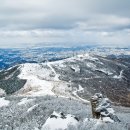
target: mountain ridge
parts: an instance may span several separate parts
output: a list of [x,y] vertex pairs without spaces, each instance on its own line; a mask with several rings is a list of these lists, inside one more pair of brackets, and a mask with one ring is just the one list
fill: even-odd
[[[84,102],[85,101],[87,102],[92,95],[97,92],[101,92],[102,93],[116,104],[126,106],[130,106],[129,96],[130,94],[130,90],[129,92],[130,87],[129,82],[130,72],[129,65],[124,64],[126,63],[118,59],[112,59],[105,57],[85,53],[85,54],[78,55],[73,57],[58,61],[53,62],[39,63],[27,63],[23,64],[13,67],[8,70],[1,71],[0,74],[3,75],[3,71],[5,73],[10,72],[12,75],[12,77],[7,76],[13,81],[14,79],[16,86],[16,90],[9,94],[25,96],[33,95],[34,96],[52,95],[59,96],[69,97],[72,98],[77,99]],[[0,79],[0,82],[2,85],[3,81],[7,82],[7,79]],[[11,69],[13,69],[18,73],[16,74],[12,74],[13,70]],[[7,77],[6,73],[4,78],[8,78]]]

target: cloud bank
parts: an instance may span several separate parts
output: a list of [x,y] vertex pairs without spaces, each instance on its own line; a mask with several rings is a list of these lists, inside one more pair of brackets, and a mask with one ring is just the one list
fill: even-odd
[[56,43],[60,45],[64,45],[65,42],[67,46],[71,45],[89,44],[113,45],[122,46],[129,45],[130,43],[130,1],[128,0],[123,1],[123,0],[93,0],[35,0],[0,0],[0,47],[21,47],[27,45],[27,46],[36,45],[43,42],[43,46],[46,43],[51,43]]

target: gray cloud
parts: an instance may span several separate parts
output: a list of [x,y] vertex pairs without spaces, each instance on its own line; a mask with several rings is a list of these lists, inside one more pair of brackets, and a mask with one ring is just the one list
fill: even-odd
[[[105,38],[109,43],[116,44],[121,44],[127,40],[127,45],[130,41],[129,36],[129,31],[125,31],[130,29],[130,0],[95,0],[54,0],[33,0],[29,1],[25,0],[0,0],[1,4],[0,5],[0,45],[5,44],[11,44],[11,42],[20,45],[24,42],[32,44],[39,42],[48,42],[48,41],[52,42],[57,41],[62,42],[66,41],[67,42],[72,42],[99,43],[106,44]],[[123,40],[117,40],[115,40],[119,38]]]

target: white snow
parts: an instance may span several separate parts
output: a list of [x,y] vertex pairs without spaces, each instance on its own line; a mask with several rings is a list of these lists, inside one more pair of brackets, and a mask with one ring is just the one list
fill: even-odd
[[86,65],[88,66],[86,67],[92,68],[94,71],[96,69],[96,65],[93,63],[89,63],[89,61]]
[[[100,119],[89,118],[85,118],[83,121],[84,126],[85,125],[88,125],[88,130],[90,129],[92,130],[96,130],[98,127],[99,126],[104,122]],[[91,128],[92,128],[93,129],[91,129]]]
[[[43,64],[39,65],[41,64],[31,64],[27,63],[27,64],[22,65],[21,69],[21,73],[18,77],[21,79],[26,79],[27,81],[23,88],[18,91],[17,93],[20,95],[36,96],[47,95],[54,95],[54,93],[52,92],[52,88],[53,90],[55,80],[58,80],[58,76],[57,75],[54,77],[50,77],[50,74],[52,74],[52,70],[50,70],[44,67],[46,66]],[[52,69],[52,67],[50,68]],[[56,75],[56,72],[55,73]]]
[[0,88],[0,96],[6,95],[6,94],[5,90],[4,90]]
[[102,71],[100,72],[104,73],[108,75],[112,75],[114,73],[110,72],[111,71],[105,68],[97,68],[97,66],[93,63],[88,62],[87,64],[86,62],[87,67],[88,67],[95,71]]
[[34,130],[40,130],[36,127],[34,127]]
[[47,64],[55,75],[54,79],[55,81],[59,81],[59,76],[54,69],[51,64],[51,62],[47,62]]
[[1,98],[0,99],[0,107],[7,106],[9,105],[10,101],[6,100],[5,101],[5,97]]
[[114,123],[114,119],[113,121],[110,117],[105,117],[104,116],[103,121],[106,122]]
[[[110,71],[108,68],[99,68],[96,66],[96,64],[89,62],[86,63],[87,67],[91,68],[92,70],[94,70],[94,71],[101,71],[103,73],[107,74],[107,75],[112,75],[114,73]],[[103,64],[103,63],[100,63],[100,64]],[[96,58],[95,60],[97,60]],[[99,62],[98,62],[99,63]]]
[[108,74],[106,75],[110,75],[114,74],[107,69],[105,68],[101,69],[94,69],[100,71],[103,73]]
[[89,58],[91,56],[87,53],[83,54],[79,54],[75,57],[83,58],[86,57],[84,58]]
[[80,72],[80,67],[76,65],[72,65],[71,68],[76,72]]
[[78,87],[79,85],[79,90],[77,90],[81,92],[82,91],[83,93],[84,89],[79,83]]
[[23,99],[22,98],[18,104],[19,106],[28,104],[29,103],[35,100],[36,99],[32,99],[24,98]]
[[[71,86],[69,89],[68,84],[68,83],[64,81],[59,80],[59,76],[54,69],[52,65],[55,63],[53,62],[49,63],[46,63],[46,67],[45,64],[32,64],[26,63],[28,64],[23,64],[21,67],[21,72],[19,76],[17,76],[21,79],[26,79],[27,81],[24,86],[20,90],[15,93],[16,95],[29,96],[36,96],[53,95],[54,97],[55,93],[59,95],[66,96],[70,96],[70,93],[69,93]],[[56,76],[52,77],[50,76],[51,74]]]
[[117,76],[118,75],[113,76],[113,78],[118,79],[122,79],[123,77],[123,70],[121,70],[119,75]]
[[84,87],[83,89],[81,85],[79,85],[79,89],[77,89],[71,93],[75,96],[75,97],[81,101],[88,103],[89,103],[89,101],[78,96],[77,93],[78,92],[83,92],[84,91]]
[[23,87],[20,91],[19,89],[19,94],[31,96],[36,96],[49,95],[53,95],[55,94],[51,91],[53,87],[53,83],[51,81],[41,80],[33,76],[29,76],[31,77],[28,77],[28,79],[24,87],[24,89]]
[[75,59],[79,58],[80,59],[88,59],[92,61],[97,62],[99,61],[98,58],[94,57],[88,53],[84,53],[86,54],[80,54],[74,57]]
[[49,117],[46,121],[42,128],[42,130],[56,130],[61,129],[62,130],[66,130],[68,126],[68,125],[72,124],[71,125],[75,126],[79,123],[78,122],[74,117],[75,116],[69,115],[71,114],[66,115],[66,118],[61,118],[61,115],[58,113],[57,113],[54,111],[52,115],[54,115],[58,118],[53,117],[55,118],[51,118]]
[[115,112],[113,108],[107,108],[107,111],[112,114],[116,113]]
[[26,64],[22,64],[20,69],[21,71],[20,75],[18,77],[21,79],[27,79],[31,77],[29,76],[33,76],[40,79],[45,80],[50,80],[50,79],[55,77],[50,77],[50,74],[52,74],[52,70],[51,70],[47,68],[45,68],[45,64],[31,63],[24,63]]
[[27,112],[30,112],[35,109],[38,105],[39,104],[37,104],[33,106],[28,109]]

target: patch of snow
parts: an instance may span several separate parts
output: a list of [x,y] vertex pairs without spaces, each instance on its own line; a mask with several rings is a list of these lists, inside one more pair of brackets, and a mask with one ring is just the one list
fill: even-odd
[[[101,110],[108,109],[110,106],[110,102],[107,98],[103,98],[100,102],[100,105],[96,108],[96,112],[101,112]],[[111,111],[112,111],[112,110],[111,109]]]
[[1,98],[0,99],[0,107],[7,106],[9,105],[10,101],[6,100],[5,101],[5,97]]
[[83,59],[88,59],[92,61],[98,62],[100,60],[98,58],[94,57],[88,53],[84,53],[86,54],[80,54],[73,58],[78,59],[76,58]]
[[93,127],[94,130],[96,130],[100,124],[101,125],[103,123],[102,120],[98,119],[100,120],[97,120],[95,125]]
[[22,98],[18,104],[19,106],[28,104],[29,103],[35,100],[36,99],[32,99],[24,98],[23,99]]
[[23,88],[22,88],[17,92],[16,93],[16,94],[30,96],[35,96],[50,95],[54,95],[53,91],[52,93],[52,89],[54,86],[54,81],[59,79],[58,78],[58,75],[54,76],[56,77],[50,77],[50,76],[53,72],[47,68],[45,68],[44,64],[34,64],[26,63],[28,64],[23,64],[21,68],[21,72],[19,76],[17,76],[21,79],[23,79],[27,80],[27,81]]
[[113,108],[107,108],[107,111],[112,114],[116,113],[115,112]]
[[34,129],[35,130],[39,130],[36,126]]
[[47,62],[48,67],[50,67],[50,68],[55,75],[54,79],[55,81],[59,81],[59,76],[54,69],[51,64],[51,62]]
[[44,80],[41,80],[33,76],[30,76],[27,81],[25,85],[22,89],[20,89],[18,93],[23,95],[34,96],[50,95],[56,95],[52,92],[52,88],[55,86],[53,86],[53,82]]
[[92,63],[87,63],[87,65],[86,63],[87,67],[92,68],[94,71],[96,69],[96,65]]
[[45,80],[50,80],[54,78],[55,77],[51,77],[49,76],[53,73],[52,70],[46,67],[45,64],[31,63],[24,63],[26,64],[22,64],[20,70],[21,72],[19,76],[18,77],[18,78],[23,79],[27,79],[31,77],[32,76],[33,76],[40,79]]
[[35,109],[38,105],[39,104],[37,104],[33,106],[28,109],[27,112],[30,112]]
[[81,92],[82,91],[83,93],[84,89],[80,84],[78,85],[79,87],[78,91]]
[[118,75],[113,76],[113,78],[118,79],[122,79],[123,77],[123,70],[121,70],[119,75],[117,76]]
[[[45,66],[43,65],[41,65],[41,68],[39,64],[35,65],[36,64],[29,65],[31,64],[25,64],[21,69],[21,74],[18,76],[19,78],[27,80],[27,81],[23,88],[22,88],[14,94],[25,96],[36,96],[51,95],[55,96],[55,93],[66,96],[69,94],[70,96],[69,90],[68,83],[63,81],[61,81],[57,78],[59,77],[56,73],[54,69],[53,71],[52,64],[54,63],[47,63],[50,67],[44,69]],[[55,77],[51,78],[48,76],[52,73],[55,73]],[[47,69],[49,70],[46,70]],[[45,78],[42,78],[43,77]],[[55,90],[57,91],[54,91]]]
[[70,66],[72,67],[70,68],[76,72],[80,72],[80,67],[76,65],[72,65],[74,66]]
[[75,97],[81,101],[88,103],[89,103],[89,101],[82,98],[77,95],[77,92],[81,92],[84,91],[84,87],[83,89],[81,85],[79,85],[79,89],[76,90],[71,93],[75,96]]
[[63,81],[59,81],[61,82],[57,82],[52,85],[54,85],[53,92],[59,96],[71,97],[69,96],[71,96],[70,91],[72,91],[72,88],[68,86],[70,86],[70,83]]
[[14,72],[10,74],[10,75],[5,77],[5,80],[8,80],[9,78],[13,77],[13,76],[15,72],[14,70]]
[[89,60],[94,61],[96,61],[97,63],[98,59],[99,58],[93,57],[89,57]]
[[103,121],[106,122],[114,123],[114,119],[113,121],[110,117],[105,117],[104,116]]
[[6,94],[5,90],[4,90],[0,88],[0,96],[2,96],[6,95]]
[[52,115],[47,119],[45,123],[42,127],[42,130],[59,130],[57,129],[65,130],[69,127],[67,126],[70,125],[70,124],[74,126],[78,125],[78,121],[74,118],[75,117],[69,114],[62,117],[61,114],[62,113],[58,113],[54,111]]
[[102,72],[108,75],[112,75],[113,73],[108,70],[104,68],[105,69],[95,69]]
[[[91,128],[90,127],[93,129],[91,130],[96,130],[98,127],[100,125],[104,122],[100,119],[89,118],[85,118],[83,121],[83,122],[85,125],[90,124],[92,125],[87,128]],[[88,130],[89,130],[89,129],[88,129]]]

